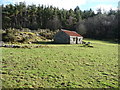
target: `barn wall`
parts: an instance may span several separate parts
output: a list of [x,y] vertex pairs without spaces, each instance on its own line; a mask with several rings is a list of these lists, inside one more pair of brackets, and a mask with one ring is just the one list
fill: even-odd
[[70,36],[70,44],[76,44],[76,36]]
[[70,44],[82,44],[83,37],[71,36],[70,37]]
[[64,32],[62,31],[60,31],[57,33],[56,34],[54,37],[54,42],[60,44],[82,44],[83,37],[74,36],[70,36]]
[[80,44],[82,44],[83,37],[77,37],[78,39],[77,43]]
[[55,43],[68,44],[70,43],[70,39],[69,35],[68,35],[65,33],[61,31],[60,31],[57,33],[56,34],[54,37],[54,41]]

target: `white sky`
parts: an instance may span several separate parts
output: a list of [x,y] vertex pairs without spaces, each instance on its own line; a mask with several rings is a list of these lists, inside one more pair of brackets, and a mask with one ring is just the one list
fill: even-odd
[[61,8],[68,9],[72,8],[73,9],[77,6],[78,6],[83,9],[85,10],[88,9],[93,8],[91,9],[96,10],[98,8],[104,9],[103,8],[106,10],[108,10],[112,8],[113,9],[117,9],[117,4],[119,0],[1,0],[0,3],[5,4],[9,4],[10,3],[14,4],[20,2],[26,2],[27,5],[34,4],[39,5],[37,4],[50,5],[57,7],[59,7],[61,10]]

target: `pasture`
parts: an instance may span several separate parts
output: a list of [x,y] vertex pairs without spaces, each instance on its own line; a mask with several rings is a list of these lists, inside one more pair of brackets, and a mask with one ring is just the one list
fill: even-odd
[[[5,88],[118,88],[118,44],[115,44],[107,42],[100,41],[96,41],[92,40],[94,41],[89,41],[93,43],[94,48],[86,47],[80,47],[83,45],[61,45],[47,44],[48,47],[30,48],[32,49],[24,48],[2,48],[2,79],[1,77],[2,83],[2,87]],[[85,40],[88,41],[90,40]]]

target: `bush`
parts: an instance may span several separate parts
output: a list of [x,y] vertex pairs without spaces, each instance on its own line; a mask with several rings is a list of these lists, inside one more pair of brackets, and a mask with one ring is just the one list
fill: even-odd
[[54,36],[57,31],[58,30],[54,31],[55,32],[48,30],[50,29],[46,29],[44,30],[41,29],[37,31],[40,33],[37,33],[41,36],[46,37],[44,38],[52,40]]
[[2,38],[4,42],[16,42],[17,41],[17,37],[16,37],[19,32],[18,30],[14,29],[9,29],[5,31],[7,32],[2,34]]
[[17,42],[24,43],[33,42],[37,40],[38,40],[38,38],[35,33],[29,32],[20,32],[19,30],[15,29],[7,29],[5,33],[2,33],[2,37],[4,42],[12,42],[10,43]]
[[87,42],[82,43],[84,44],[83,47],[92,47],[93,49],[93,47],[90,42],[85,43]]

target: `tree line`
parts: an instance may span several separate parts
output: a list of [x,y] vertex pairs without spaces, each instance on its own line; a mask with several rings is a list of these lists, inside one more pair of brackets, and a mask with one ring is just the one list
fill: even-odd
[[112,10],[112,9],[108,12],[106,12],[102,13],[101,9],[98,9],[96,14],[92,9],[82,11],[77,5],[74,10],[72,9],[68,10],[64,9],[60,9],[52,6],[48,6],[40,5],[37,6],[33,4],[34,5],[27,5],[23,2],[20,2],[20,3],[12,5],[13,4],[3,5],[2,6],[2,27],[4,30],[10,28],[22,29],[23,28],[28,28],[32,30],[43,29],[49,29],[52,31],[63,28],[63,29],[74,30],[76,31],[85,37],[97,39],[114,39],[114,40],[118,38],[118,21],[119,11]]

